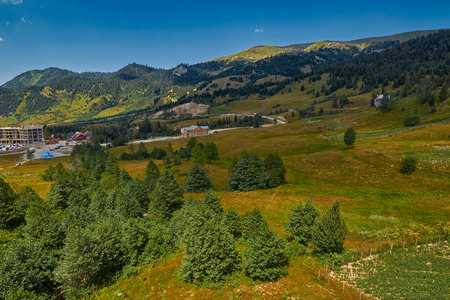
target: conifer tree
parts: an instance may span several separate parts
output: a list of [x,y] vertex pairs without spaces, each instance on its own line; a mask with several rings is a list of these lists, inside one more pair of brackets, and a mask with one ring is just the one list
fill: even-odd
[[226,227],[222,226],[220,217],[211,217],[211,212],[203,205],[200,209],[196,210],[190,219],[189,225],[185,233],[185,242],[186,246],[181,267],[178,272],[179,276],[186,281],[204,281],[219,282],[236,269],[241,259],[235,249],[235,244],[233,236],[228,232]]
[[228,186],[229,190],[249,191],[254,190],[267,188],[268,182],[268,177],[266,171],[265,173],[264,164],[260,157],[254,153],[250,156],[245,150],[242,155],[241,159],[237,160],[234,160],[232,164],[229,169],[231,176],[228,180]]
[[173,212],[180,207],[183,194],[183,190],[178,184],[173,174],[169,170],[164,170],[161,174],[158,180],[155,188],[151,194],[149,208],[149,212],[162,219],[166,219],[170,217]]
[[197,139],[195,137],[191,137],[188,141],[186,147],[186,148],[189,152],[194,148],[197,143]]
[[14,219],[14,202],[16,198],[14,193],[9,184],[5,182],[1,177],[0,179],[0,228],[4,228],[10,226],[11,221]]
[[262,226],[268,226],[267,222],[262,214],[259,209],[255,208],[253,211],[245,213],[242,218],[243,229],[242,232],[242,238],[247,239],[254,235],[258,228]]
[[404,97],[408,96],[412,87],[411,81],[409,73],[408,73],[406,77],[406,78],[405,82],[403,86],[402,93],[403,97]]
[[200,193],[205,191],[214,189],[214,188],[205,170],[202,169],[198,164],[194,164],[194,165],[190,170],[185,182],[185,191],[188,192]]
[[349,128],[346,132],[344,136],[344,140],[345,144],[348,146],[349,150],[351,146],[355,143],[356,139],[356,133],[354,129],[353,128]]
[[154,189],[156,185],[156,183],[159,177],[159,170],[157,166],[152,159],[148,163],[146,168],[145,183],[149,192],[152,192]]
[[279,185],[285,182],[286,168],[285,170],[284,164],[280,157],[279,156],[272,153],[269,153],[265,159],[264,160],[264,165],[266,172],[268,176],[268,184],[267,184],[269,188],[278,186]]
[[339,253],[344,250],[343,243],[345,238],[348,233],[348,230],[344,221],[340,215],[339,208],[339,203],[337,200],[333,205],[316,223],[313,228],[312,233],[312,237],[311,242],[313,246],[315,252],[320,254],[333,253]]
[[209,163],[213,162],[211,161],[219,160],[219,154],[218,149],[216,144],[212,142],[207,142],[209,143],[206,143],[203,149],[204,154],[206,162]]
[[198,164],[203,165],[206,163],[206,157],[204,152],[203,149],[200,144],[197,144],[192,148],[191,153],[191,158],[193,162]]
[[441,103],[448,99],[448,87],[445,82],[441,87],[440,89],[439,96],[438,95],[439,99],[439,100]]
[[134,145],[131,141],[128,148],[128,149],[132,155],[133,153],[134,155]]
[[308,200],[303,207],[301,203],[292,211],[295,212],[291,215],[289,215],[289,221],[285,227],[288,234],[289,239],[297,241],[303,245],[307,245],[311,241],[312,229],[320,215],[319,211],[314,206],[311,200]]
[[276,280],[287,273],[288,256],[287,255],[286,242],[271,228],[267,226],[261,226],[256,229],[255,234],[250,237],[248,241],[248,245],[244,253],[243,266],[246,272],[251,278],[271,281]]
[[206,208],[210,210],[215,214],[218,216],[221,216],[223,212],[223,208],[220,199],[211,192],[210,192],[206,194],[205,193],[203,202]]
[[235,238],[239,237],[242,233],[242,227],[243,227],[241,219],[238,213],[235,209],[230,209],[223,213],[223,218],[222,222],[224,226],[228,228],[228,232],[230,232]]

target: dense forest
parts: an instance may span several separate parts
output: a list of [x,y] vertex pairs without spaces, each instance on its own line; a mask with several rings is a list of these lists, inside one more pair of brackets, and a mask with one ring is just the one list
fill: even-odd
[[426,37],[421,37],[408,41],[390,49],[381,52],[359,57],[338,65],[322,68],[316,72],[320,74],[329,73],[328,86],[327,95],[342,87],[355,88],[360,79],[363,83],[360,92],[367,92],[392,83],[394,87],[404,86],[409,73],[410,79],[413,83],[418,83],[427,75],[433,75],[434,79],[438,80],[438,86],[442,85],[442,79],[449,75],[450,55],[450,30],[443,30]]

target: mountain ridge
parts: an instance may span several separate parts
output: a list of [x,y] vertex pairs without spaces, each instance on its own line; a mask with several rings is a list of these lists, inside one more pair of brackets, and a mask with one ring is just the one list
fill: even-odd
[[[193,65],[181,64],[169,70],[159,69],[133,63],[111,73],[76,73],[71,71],[53,68],[46,69],[41,72],[34,70],[19,78],[16,84],[22,86],[27,82],[35,85],[17,89],[0,87],[0,123],[7,124],[54,124],[65,122],[86,121],[133,113],[137,111],[146,111],[152,114],[159,110],[166,110],[185,103],[192,102],[210,105],[216,111],[230,111],[224,107],[220,109],[215,108],[236,101],[252,99],[263,100],[286,92],[290,93],[292,84],[309,77],[309,83],[321,80],[321,85],[301,91],[308,95],[313,92],[316,98],[331,95],[335,90],[343,88],[355,91],[347,93],[365,93],[394,82],[395,88],[403,84],[406,78],[405,67],[401,63],[398,68],[401,72],[385,67],[391,73],[381,72],[375,67],[366,77],[362,87],[357,74],[347,69],[330,69],[333,75],[322,81],[320,74],[328,73],[324,68],[345,64],[350,60],[360,57],[368,57],[372,53],[384,53],[401,46],[398,41],[386,40],[361,49],[354,45],[343,45],[325,44],[317,45],[308,51],[286,52],[254,61],[235,60],[231,61],[211,61]],[[426,51],[429,60],[440,58],[436,62],[442,63],[444,57],[434,57],[429,46],[438,47],[440,54],[450,38],[448,29],[425,38],[433,45],[424,44],[425,40],[417,39],[406,42],[412,47],[420,47],[417,51]],[[420,65],[431,66],[421,55],[406,72],[417,72]],[[364,74],[364,60],[361,65],[355,65],[352,69],[361,69],[358,74]],[[409,58],[408,50],[403,49],[401,55],[395,59]],[[412,37],[420,33],[405,33]],[[372,64],[376,66],[377,56],[370,56],[376,61]],[[436,69],[434,74],[441,74],[442,70]],[[45,82],[45,86],[36,85]],[[57,80],[60,74],[62,79]]]
[[[314,42],[298,44],[291,44],[286,46],[264,45],[258,45],[241,51],[237,53],[212,59],[204,62],[220,62],[225,61],[229,63],[234,61],[245,62],[254,62],[262,59],[281,54],[318,50],[326,48],[337,48],[356,47],[361,51],[368,47],[368,46],[390,41],[399,41],[400,43],[421,36],[425,36],[440,31],[435,29],[433,30],[422,30],[406,32],[392,35],[357,39],[349,41],[340,41],[326,40]],[[18,89],[33,86],[45,86],[51,83],[71,77],[75,77],[95,79],[103,79],[115,76],[120,76],[121,71],[129,66],[145,66],[136,63],[132,63],[114,72],[75,72],[65,69],[54,67],[49,67],[42,70],[34,69],[20,74],[2,85],[2,87],[7,88]],[[165,70],[175,72],[178,66],[186,64],[179,64],[177,67]],[[128,80],[139,77],[136,74],[128,78]],[[164,70],[146,66],[145,67],[154,70]],[[140,75],[144,75],[141,71]]]

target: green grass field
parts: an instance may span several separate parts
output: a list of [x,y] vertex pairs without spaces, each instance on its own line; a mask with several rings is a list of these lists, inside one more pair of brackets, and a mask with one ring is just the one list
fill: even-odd
[[[198,138],[199,143],[214,142],[219,147],[220,160],[203,166],[209,175],[225,209],[234,208],[241,214],[258,207],[274,229],[284,236],[284,226],[291,211],[300,202],[312,199],[322,213],[328,210],[335,200],[340,200],[342,214],[350,231],[344,245],[350,253],[366,252],[371,248],[382,254],[391,243],[400,249],[404,240],[411,242],[440,234],[448,236],[450,228],[450,151],[448,108],[442,105],[433,115],[422,111],[422,125],[411,128],[404,128],[403,121],[416,103],[414,99],[398,103],[394,110],[384,114],[369,107],[365,94],[352,98],[353,104],[342,114],[321,116],[302,120],[288,116],[289,124],[260,128],[241,128]],[[317,280],[317,271],[324,268],[323,262],[312,255],[305,255],[290,261],[288,275],[273,283],[263,283],[251,280],[242,273],[238,273],[223,286],[215,289],[182,282],[176,275],[182,256],[180,251],[166,260],[157,262],[151,266],[143,266],[139,275],[118,282],[97,291],[92,295],[92,299],[115,299],[119,297],[129,299],[207,299],[359,299],[359,290],[348,287],[342,292],[342,283],[335,280]],[[233,159],[241,155],[244,150],[264,156],[271,152],[281,156],[287,169],[287,183],[274,189],[248,192],[231,192],[227,190],[228,169]],[[42,181],[38,175],[50,164],[55,164],[60,161],[67,165],[69,157],[50,161],[37,161],[14,168],[17,157],[0,156],[1,177],[18,187],[28,185],[34,188],[42,197],[47,194],[51,183]],[[314,98],[300,91],[300,84],[292,86],[292,93],[285,93],[267,100],[245,100],[233,102],[228,105],[230,111],[242,112],[258,104],[260,108],[271,110],[273,105],[280,103],[282,108],[304,107],[314,102]],[[131,176],[143,178],[148,160],[136,161],[119,161],[119,167],[128,171]],[[411,154],[419,160],[417,171],[409,175],[399,173],[401,158]],[[179,184],[183,185],[192,163],[184,160],[181,165],[169,167],[175,174]],[[350,127],[355,128],[359,138],[350,150],[341,141],[345,130]],[[145,144],[150,152],[154,146],[167,149],[169,142],[163,141]],[[179,139],[170,141],[175,150],[186,145],[188,139]],[[111,149],[111,153],[117,157],[129,147],[125,146]],[[331,111],[331,102],[326,102],[316,106]],[[198,194],[186,194],[185,197],[203,198]],[[197,121],[182,121],[184,127]],[[160,168],[165,168],[163,161],[156,161]]]

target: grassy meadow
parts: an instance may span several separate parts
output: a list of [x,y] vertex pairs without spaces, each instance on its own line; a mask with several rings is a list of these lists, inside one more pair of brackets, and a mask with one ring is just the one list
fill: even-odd
[[[371,248],[376,253],[385,253],[391,244],[398,249],[404,241],[423,243],[441,236],[448,237],[450,226],[450,125],[444,108],[425,118],[424,125],[408,128],[403,127],[404,116],[411,110],[415,100],[411,99],[399,102],[393,111],[383,114],[368,106],[365,95],[354,97],[349,110],[339,115],[329,115],[301,120],[288,116],[289,124],[260,128],[240,128],[198,138],[198,142],[215,142],[219,150],[220,160],[203,166],[212,181],[225,209],[235,208],[241,215],[258,207],[272,227],[284,236],[284,226],[292,209],[300,202],[312,199],[322,213],[329,209],[334,201],[339,200],[342,213],[350,232],[344,244],[350,254],[363,252],[366,256]],[[223,286],[212,288],[183,282],[175,275],[183,257],[181,251],[168,258],[143,267],[139,273],[97,291],[91,295],[92,299],[340,299],[359,299],[359,291],[353,287],[342,288],[342,283],[336,279],[317,278],[318,270],[325,272],[325,262],[312,255],[304,255],[290,261],[288,275],[273,283],[254,281],[245,276],[243,272],[236,274]],[[241,155],[244,150],[263,156],[273,152],[282,158],[287,170],[287,183],[276,188],[249,192],[231,192],[227,190],[228,169],[233,159]],[[14,168],[14,164],[21,159],[16,155],[1,155],[0,160],[0,174],[4,180],[18,187],[27,185],[32,187],[42,196],[47,195],[51,183],[42,181],[39,175],[48,165],[54,165],[61,161],[66,166],[71,158],[66,157],[53,160],[37,160]],[[314,99],[305,93],[303,100],[291,94],[278,95],[284,99],[235,101],[229,104],[230,111],[245,112],[244,105],[255,106],[249,101],[257,101],[269,109],[280,100],[286,108],[297,103],[312,103]],[[119,167],[126,170],[132,177],[143,178],[148,160],[119,161]],[[174,172],[179,184],[183,185],[192,163],[184,160],[179,166],[165,166],[162,161],[156,161],[160,168],[169,168]],[[401,159],[408,154],[419,159],[417,171],[409,175],[399,173]],[[356,129],[358,139],[350,150],[343,144],[342,137],[348,127]],[[155,147],[168,148],[168,141],[162,141],[144,144],[150,152]],[[186,146],[187,139],[176,139],[170,141],[174,150]],[[117,157],[129,147],[114,147],[109,151]],[[185,194],[185,197],[203,198],[201,194]],[[329,109],[330,102],[319,104]],[[187,120],[182,125],[189,125]],[[364,294],[363,299],[370,299]]]
[[[422,126],[389,134],[393,125],[378,128],[367,120],[378,113],[374,111],[366,111],[360,114],[334,116],[314,122],[310,119],[264,128],[242,128],[198,138],[199,143],[215,142],[219,147],[220,160],[212,164],[207,164],[203,167],[208,173],[225,208],[234,208],[241,214],[256,208],[260,209],[271,226],[283,235],[284,226],[292,209],[300,202],[312,199],[322,212],[326,212],[335,200],[340,200],[341,210],[350,232],[345,244],[350,253],[368,253],[371,248],[378,253],[386,252],[390,246],[401,247],[403,241],[423,243],[440,235],[448,237],[450,217],[450,145],[449,137],[450,124],[443,122],[430,126]],[[93,299],[113,299],[119,294],[128,299],[154,298],[159,299],[172,299],[180,297],[190,299],[359,299],[359,291],[349,286],[342,292],[342,283],[317,277],[318,269],[325,273],[324,262],[310,256],[303,256],[290,262],[289,275],[274,283],[264,283],[251,281],[242,274],[238,274],[224,286],[214,289],[184,283],[175,275],[182,258],[181,253],[150,268],[144,268],[140,275],[120,282],[93,295]],[[264,156],[271,152],[281,155],[287,169],[287,183],[274,189],[248,192],[227,192],[228,168],[234,158],[238,156],[245,150]],[[358,139],[352,148],[348,149],[340,139],[329,139],[324,136],[342,135],[348,126],[353,126],[361,136],[377,130],[378,134],[370,138]],[[401,159],[407,155],[412,155],[419,159],[418,169],[414,174],[406,175],[399,173]],[[118,164],[133,176],[143,177],[147,161],[122,161]],[[192,162],[185,161],[181,165],[169,167],[175,173],[179,183],[183,184]],[[170,141],[175,150],[187,144],[186,138]],[[153,147],[166,148],[169,142],[146,143],[149,152]],[[127,146],[110,149],[115,156],[127,150]],[[202,198],[202,195],[188,194],[184,197]],[[161,168],[165,167],[162,162],[158,162]],[[392,123],[400,121],[391,118]]]

